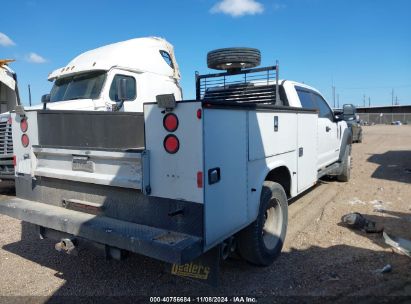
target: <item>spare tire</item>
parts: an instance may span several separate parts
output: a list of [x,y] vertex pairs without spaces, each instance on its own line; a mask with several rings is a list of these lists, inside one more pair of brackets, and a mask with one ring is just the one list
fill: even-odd
[[226,48],[218,49],[208,52],[207,57],[207,64],[208,68],[212,69],[221,70],[240,69],[245,68],[252,68],[260,65],[261,61],[261,54],[259,50],[254,48],[236,47],[234,48]]

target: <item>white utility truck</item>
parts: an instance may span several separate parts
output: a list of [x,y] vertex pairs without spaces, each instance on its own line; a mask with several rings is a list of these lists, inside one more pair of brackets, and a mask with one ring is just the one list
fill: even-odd
[[[164,39],[155,37],[143,37],[115,43],[85,52],[76,57],[65,66],[56,70],[49,75],[48,80],[54,82],[51,92],[42,97],[43,105],[33,106],[32,109],[41,109],[47,102],[47,108],[57,110],[78,110],[107,111],[117,110],[129,112],[143,112],[143,100],[154,100],[157,94],[173,94],[177,100],[181,100],[182,92],[179,84],[180,74],[177,62],[175,58],[173,46]],[[10,112],[0,115],[0,179],[14,179],[13,152]],[[17,86],[15,80],[15,74],[6,66],[1,66],[0,71],[1,82],[0,91],[1,113],[14,110],[15,106],[19,104],[18,99]],[[121,108],[116,95],[118,82],[122,79],[126,81],[127,93]]]
[[17,74],[7,65],[15,60],[4,59],[0,59],[0,180],[14,180],[13,150],[11,117],[10,112],[14,110],[16,106],[20,104],[20,101],[17,82]]
[[[221,73],[202,75],[196,74],[197,100],[175,101],[173,95],[158,95],[155,102],[144,103],[144,113],[46,110],[26,111],[19,108],[13,116],[13,130],[16,160],[16,197],[0,201],[0,212],[38,226],[41,237],[57,239],[56,249],[71,252],[84,243],[92,242],[104,248],[108,257],[120,258],[123,251],[131,251],[171,263],[184,264],[218,247],[224,258],[235,248],[244,259],[257,265],[270,265],[281,250],[286,235],[288,201],[313,186],[323,175],[335,175],[340,181],[347,181],[350,173],[351,134],[345,122],[335,116],[325,100],[317,90],[304,84],[278,79],[278,65],[264,68],[255,68],[261,59],[258,49],[232,48],[209,52],[208,67],[229,70]],[[127,95],[126,86],[119,85],[117,94],[122,101]]]

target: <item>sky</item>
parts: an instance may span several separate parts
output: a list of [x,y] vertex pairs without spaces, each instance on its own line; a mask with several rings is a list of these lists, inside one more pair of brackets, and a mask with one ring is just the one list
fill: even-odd
[[0,21],[0,59],[11,58],[17,60],[9,65],[17,72],[22,103],[28,105],[28,85],[31,84],[32,104],[39,104],[42,95],[50,91],[52,84],[46,80],[51,71],[64,66],[74,57],[85,51],[108,44],[137,37],[154,36],[163,37],[173,44],[182,75],[181,83],[185,99],[195,98],[194,72],[198,71],[203,74],[211,72],[206,65],[207,51],[224,47],[252,47],[260,49],[262,56],[262,66],[275,64],[276,59],[280,61],[280,78],[303,82],[320,90],[333,107],[333,84],[340,104],[347,103],[363,106],[364,98],[367,106],[390,105],[392,101],[392,90],[399,104],[411,104],[411,1],[407,0],[184,0],[80,0],[62,1],[40,0],[2,0],[2,15]]

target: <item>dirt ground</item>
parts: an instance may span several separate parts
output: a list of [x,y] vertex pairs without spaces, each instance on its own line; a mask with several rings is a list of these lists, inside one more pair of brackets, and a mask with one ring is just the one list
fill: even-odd
[[[165,295],[186,296],[210,295],[291,296],[337,296],[350,295],[367,296],[394,295],[411,297],[411,258],[394,251],[384,243],[381,234],[372,234],[350,229],[340,224],[342,215],[352,212],[358,212],[384,226],[389,233],[411,239],[411,126],[364,126],[364,143],[353,145],[353,168],[350,182],[342,183],[332,180],[324,181],[289,205],[289,227],[283,252],[271,267],[259,268],[235,259],[226,260],[221,267],[221,287],[215,288],[173,276],[166,272],[164,263],[137,255],[132,255],[125,261],[107,261],[92,250],[82,252],[76,257],[60,254],[53,249],[54,242],[46,240],[40,241],[33,227],[6,216],[0,216],[0,295],[35,295],[48,297],[36,299],[41,303],[49,297],[63,295],[123,296],[132,295],[146,296]],[[392,267],[391,272],[382,274],[376,271],[389,263]],[[12,194],[4,190],[3,200]]]

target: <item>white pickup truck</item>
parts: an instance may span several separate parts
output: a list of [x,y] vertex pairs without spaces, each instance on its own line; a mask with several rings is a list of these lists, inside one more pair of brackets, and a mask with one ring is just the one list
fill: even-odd
[[[345,122],[335,116],[325,100],[317,90],[304,84],[278,79],[278,66],[256,69],[252,59],[260,53],[253,49],[226,49],[209,53],[209,67],[216,67],[219,61],[228,60],[229,71],[214,74],[196,75],[197,100],[175,101],[172,95],[157,95],[157,102],[144,103],[144,113],[44,110],[17,111],[13,116],[13,129],[16,160],[16,197],[0,201],[0,212],[37,225],[41,236],[57,239],[56,249],[69,252],[90,241],[103,247],[108,257],[120,257],[122,251],[131,251],[167,262],[181,264],[189,262],[214,248],[221,248],[222,256],[226,257],[235,248],[244,259],[258,265],[270,265],[281,250],[286,235],[288,200],[295,197],[314,185],[323,175],[335,175],[340,181],[347,181],[350,173],[351,134]],[[126,95],[126,89],[120,87],[117,93],[120,97]],[[235,57],[226,56],[235,52]]]
[[[42,101],[47,104],[47,109],[62,110],[81,110],[100,111],[113,110],[118,102],[116,94],[118,80],[125,79],[128,89],[125,99],[120,111],[133,112],[143,112],[143,100],[154,100],[157,94],[173,94],[177,100],[181,100],[182,92],[179,84],[180,74],[177,62],[175,58],[173,46],[164,39],[155,37],[145,37],[132,39],[100,47],[83,53],[75,57],[65,66],[50,73],[48,80],[54,82],[50,93],[43,96]],[[8,112],[0,115],[0,179],[14,179],[13,150],[10,113]],[[16,79],[16,74],[6,66],[1,66],[0,60],[0,98],[1,112],[12,111],[19,105]],[[41,109],[43,105],[32,106],[31,109]]]

